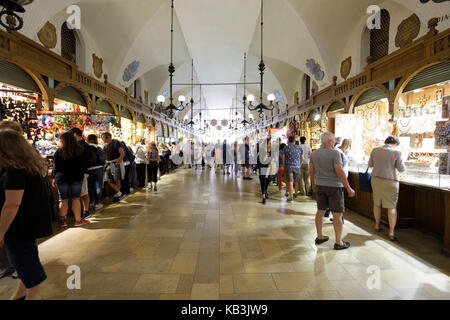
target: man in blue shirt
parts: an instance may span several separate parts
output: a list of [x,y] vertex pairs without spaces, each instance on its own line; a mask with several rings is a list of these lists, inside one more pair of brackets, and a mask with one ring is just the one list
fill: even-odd
[[293,192],[295,185],[295,198],[298,194],[299,184],[301,180],[301,173],[300,169],[304,159],[303,151],[301,147],[295,144],[295,137],[290,135],[289,140],[289,144],[284,148],[282,158],[282,165],[284,166],[286,174],[286,180],[289,186],[289,197],[288,201],[293,202],[294,195]]

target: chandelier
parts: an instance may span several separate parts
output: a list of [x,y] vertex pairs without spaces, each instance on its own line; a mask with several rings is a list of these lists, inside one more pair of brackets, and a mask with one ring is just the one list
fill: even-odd
[[[185,96],[181,95],[179,96],[178,100],[180,104],[178,107],[174,105],[173,90],[173,76],[175,72],[175,67],[173,64],[173,43],[174,21],[174,0],[171,0],[171,45],[170,52],[171,58],[170,56],[171,61],[168,69],[169,73],[170,83],[170,92],[169,105],[165,108],[171,118],[172,118],[175,112],[184,110],[185,106],[184,103],[186,99]],[[162,108],[164,104],[166,99],[162,94],[157,97],[157,101],[160,107]]]
[[[13,31],[17,31],[22,29],[24,23],[23,20],[17,13],[25,13],[25,8],[24,10],[23,5],[27,5],[33,2],[33,0],[0,0],[0,6],[4,7],[0,12],[0,25],[4,27],[5,29]],[[5,21],[2,19],[5,18]]]
[[[264,111],[273,111],[275,106],[274,107],[275,95],[270,93],[266,99],[270,102],[270,106],[266,106],[263,101],[264,85],[264,72],[266,68],[263,57],[264,57],[263,52],[263,40],[264,36],[263,32],[264,18],[264,0],[261,0],[261,60],[258,67],[260,74],[261,79],[260,84],[260,104],[256,106],[253,106],[253,102],[255,101],[255,97],[251,94],[248,98],[249,103],[248,107],[250,111],[258,111],[260,118],[264,118]],[[247,97],[244,97],[244,104],[246,103]]]

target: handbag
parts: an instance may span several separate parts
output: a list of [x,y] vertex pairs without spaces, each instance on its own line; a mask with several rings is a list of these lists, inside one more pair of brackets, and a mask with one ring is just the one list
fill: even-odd
[[371,193],[373,193],[373,190],[371,184],[371,174],[367,171],[369,171],[369,169],[368,167],[365,173],[359,173],[359,189],[364,192]]

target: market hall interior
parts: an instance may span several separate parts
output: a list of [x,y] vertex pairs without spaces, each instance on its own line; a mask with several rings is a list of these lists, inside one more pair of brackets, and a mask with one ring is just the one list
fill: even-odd
[[[129,196],[121,203],[110,205],[91,218],[91,224],[83,228],[64,230],[39,244],[40,257],[49,279],[41,285],[41,295],[48,300],[91,300],[149,300],[161,299],[178,300],[278,300],[408,299],[450,299],[450,259],[441,254],[439,241],[433,237],[411,229],[398,230],[399,243],[391,243],[385,234],[374,234],[371,220],[349,211],[345,215],[345,238],[353,246],[347,251],[334,251],[330,243],[318,246],[313,242],[316,237],[314,223],[316,203],[307,197],[300,197],[293,205],[282,200],[274,185],[268,190],[273,196],[266,207],[258,202],[258,184],[254,181],[241,181],[209,171],[183,169],[162,179],[158,193],[138,192]],[[81,274],[81,289],[68,290],[67,283],[73,272],[67,273],[69,266],[79,266]],[[0,299],[9,299],[15,286],[15,279],[5,278],[0,281]],[[324,221],[324,234],[333,236],[332,222]],[[380,287],[370,278],[377,270],[381,273]]]
[[[54,235],[39,241],[39,256],[49,279],[41,285],[41,295],[46,299],[326,299],[450,299],[450,25],[448,0],[340,0],[341,6],[334,0],[80,0],[10,0],[26,9],[0,15],[0,121],[14,122],[49,165],[49,200],[54,214]],[[350,145],[346,150],[348,181],[356,197],[345,196],[345,219],[343,239],[351,244],[349,250],[333,250],[334,230],[329,218],[324,218],[324,233],[332,240],[316,245],[316,193],[290,199],[285,178],[270,184],[262,205],[257,169],[251,175],[255,181],[245,180],[240,169],[229,176],[205,164],[204,169],[188,166],[185,145],[210,145],[226,141],[230,151],[234,143],[254,146],[262,141],[288,143],[289,136],[300,142],[302,136],[312,152],[320,150],[326,131]],[[90,218],[72,229],[73,216],[69,209],[69,229],[61,229],[58,189],[52,172],[62,133],[79,128],[84,139],[95,134],[102,149],[104,132],[127,147],[130,162],[118,192],[101,176],[101,197],[90,210]],[[396,236],[390,242],[388,209],[381,209],[381,232],[375,232],[374,209],[375,193],[367,192],[364,182],[373,150],[384,146],[387,136],[395,136],[405,169],[395,177],[397,220]],[[0,250],[0,298],[9,299],[16,281],[2,264],[7,252]],[[68,290],[66,283],[69,266],[79,266],[83,276],[81,290]],[[161,161],[156,169],[158,189],[150,188],[149,150],[152,144]],[[372,277],[380,270],[380,289],[370,289]],[[144,163],[134,160],[140,147],[145,150]],[[179,165],[174,164],[173,155],[182,158]],[[214,166],[222,161],[216,151]]]

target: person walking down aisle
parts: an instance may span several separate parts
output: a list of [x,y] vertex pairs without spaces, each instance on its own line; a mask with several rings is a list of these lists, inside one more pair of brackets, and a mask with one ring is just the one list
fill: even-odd
[[[289,143],[284,149],[282,159],[282,163],[285,168],[286,176],[286,180],[289,185],[289,196],[288,201],[293,203],[294,197],[298,197],[298,187],[301,181],[301,174],[300,170],[302,163],[304,159],[303,152],[302,148],[298,145],[295,144],[295,137],[290,135],[289,139]],[[295,195],[292,193],[295,187]]]
[[131,150],[130,149],[123,140],[121,143],[125,155],[124,162],[125,170],[125,174],[122,181],[121,182],[121,193],[124,195],[128,195],[133,191],[134,191],[133,187],[130,183],[130,178],[133,165],[134,161],[135,161],[135,157]]
[[109,133],[104,133],[101,137],[104,143],[105,143],[104,152],[106,160],[106,184],[113,190],[114,194],[113,198],[113,202],[119,202],[123,196],[121,189],[121,181],[125,174],[125,169],[123,161],[125,157],[125,154],[122,146],[120,142],[112,139],[112,135]]
[[[261,141],[263,142],[257,145],[257,151],[258,157],[257,162],[258,172],[260,183],[262,198],[262,204],[266,204],[268,198],[268,189],[269,183],[272,178],[271,172],[272,168],[271,157],[271,143],[270,139],[265,139]],[[264,151],[264,143],[267,149]],[[259,148],[261,144],[262,148]]]
[[222,163],[223,163],[222,167],[223,175],[229,175],[230,173],[230,166],[231,160],[229,154],[228,156],[229,148],[229,147],[227,143],[227,140],[224,140],[222,147]]
[[301,172],[302,180],[300,184],[300,190],[302,194],[306,196],[310,195],[311,191],[310,180],[309,168],[311,152],[311,147],[307,144],[306,143],[306,137],[301,137],[300,140],[301,144],[300,145],[303,151],[304,160],[301,167]]
[[91,205],[95,210],[99,210],[103,208],[102,203],[101,205],[104,174],[105,159],[103,151],[98,144],[98,137],[92,134],[88,136],[87,140],[89,144],[88,159],[88,168],[89,176],[88,180],[89,196]]
[[146,165],[147,167],[146,152],[145,139],[143,138],[137,146],[136,146],[134,151],[136,156],[136,167],[138,183],[138,187],[141,188],[145,188],[146,176]]
[[[17,278],[17,273],[8,258],[6,252],[5,248],[3,247],[4,248],[0,248],[0,279],[10,274],[15,278]],[[22,127],[18,122],[10,121],[2,120],[4,121],[0,121],[0,130],[12,130],[17,132],[23,135],[23,131]],[[0,177],[1,175],[1,168],[0,166]],[[0,209],[1,211],[1,206]]]
[[163,150],[163,154],[164,170],[164,174],[170,174],[170,158],[172,154],[170,150],[167,145],[165,145]]
[[39,285],[46,280],[47,276],[39,258],[39,253],[36,240],[53,235],[52,227],[50,198],[47,174],[47,166],[45,161],[20,133],[12,130],[0,130],[0,174],[0,248],[5,248],[9,260],[17,271],[18,275],[17,287],[10,300],[41,300],[39,293]]
[[369,159],[369,167],[373,168],[371,184],[372,184],[374,204],[374,215],[376,223],[375,228],[379,233],[380,229],[381,211],[382,207],[388,209],[388,217],[390,229],[389,232],[389,237],[391,241],[396,241],[395,230],[397,219],[397,207],[399,192],[399,180],[397,175],[397,171],[402,172],[406,170],[401,151],[394,149],[400,145],[400,140],[394,136],[389,136],[385,141],[385,145],[382,147],[374,148]]
[[[279,192],[281,192],[283,187],[283,182],[285,182],[285,169],[283,163],[283,153],[286,146],[286,144],[282,143],[279,148],[279,168],[277,178]],[[287,182],[286,184],[286,188],[288,189]]]
[[[90,202],[88,184],[89,173],[87,169],[84,175],[83,183],[81,193],[81,200],[82,218],[89,218],[90,216],[89,210]],[[83,133],[80,128],[72,128],[70,131],[74,136],[76,140],[84,150],[85,153],[88,158],[89,144],[84,140]]]
[[82,190],[84,175],[87,170],[88,163],[87,154],[81,146],[77,142],[73,134],[68,131],[60,136],[60,147],[56,152],[54,156],[54,165],[52,177],[54,178],[53,184],[58,190],[60,204],[59,207],[59,227],[68,227],[67,221],[68,205],[71,194],[72,202],[72,211],[75,217],[75,227],[79,227],[91,222],[81,216],[81,203],[80,199]]
[[246,137],[244,143],[244,160],[245,162],[243,166],[242,165],[243,176],[243,180],[252,180],[254,179],[250,177],[251,171],[250,172],[251,167],[250,160],[250,144],[249,139],[250,138]]
[[157,191],[158,176],[158,172],[159,164],[161,161],[158,150],[156,144],[153,142],[149,145],[147,154],[148,168],[148,179],[149,183],[148,190],[150,191],[152,190]]
[[317,204],[318,210],[316,216],[316,227],[318,236],[314,242],[318,245],[327,242],[330,238],[322,234],[323,218],[328,207],[331,211],[333,216],[333,222],[336,241],[334,247],[335,250],[342,250],[350,248],[350,243],[342,241],[343,225],[343,215],[345,210],[344,195],[344,188],[346,189],[349,197],[355,197],[355,192],[350,186],[344,172],[342,165],[342,159],[339,151],[334,149],[335,141],[335,135],[329,132],[325,132],[321,137],[322,144],[320,149],[312,153],[310,165],[310,173],[312,188],[317,196]]

